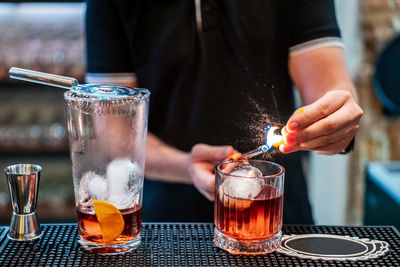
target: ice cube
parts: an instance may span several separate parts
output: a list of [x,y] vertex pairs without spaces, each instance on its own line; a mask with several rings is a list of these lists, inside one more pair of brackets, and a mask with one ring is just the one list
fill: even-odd
[[254,177],[252,178],[258,177],[262,177],[263,175],[261,171],[257,168],[247,164],[245,165],[240,165],[235,167],[229,174],[231,175],[243,177]]
[[114,160],[108,165],[107,170],[107,178],[106,178],[109,190],[108,202],[114,205],[120,209],[130,208],[138,204],[139,204],[139,200],[142,186],[143,178],[143,172],[139,165],[135,162],[131,162],[131,160],[127,158],[119,158]]
[[92,199],[103,200],[107,198],[108,194],[107,184],[104,177],[103,177],[99,175],[96,175],[90,179],[88,183],[88,185],[89,193]]
[[88,171],[81,177],[79,185],[78,196],[78,202],[81,206],[86,207],[91,207],[91,199],[99,199],[101,200],[107,198],[108,193],[107,186],[105,179],[101,176],[92,171]]
[[127,193],[123,194],[110,194],[107,199],[106,201],[112,204],[119,209],[126,209],[131,208],[139,204],[139,199],[140,195],[138,194]]
[[107,181],[109,188],[110,194],[118,194],[122,193],[123,194],[128,191],[128,184],[130,180],[134,179],[142,173],[140,166],[136,163],[132,163],[129,158],[121,158],[113,160],[108,166],[107,169]]
[[218,190],[220,190],[220,197],[223,197],[224,194],[232,198],[247,199],[253,199],[257,197],[261,192],[263,188],[263,181],[255,178],[253,178],[227,177],[223,182]]

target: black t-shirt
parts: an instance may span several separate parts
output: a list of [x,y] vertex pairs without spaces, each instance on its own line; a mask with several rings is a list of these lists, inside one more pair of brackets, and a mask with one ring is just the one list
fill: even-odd
[[[140,87],[148,88],[151,92],[149,119],[149,130],[166,143],[187,152],[197,143],[206,143],[212,145],[232,145],[241,152],[256,148],[264,142],[263,128],[269,123],[285,123],[294,110],[292,83],[288,73],[289,49],[313,40],[330,37],[339,37],[332,0],[202,0],[200,7],[195,5],[197,1],[181,0],[88,0],[86,21],[88,73],[135,73]],[[213,203],[208,201],[191,185],[146,181],[144,187],[144,221],[213,221]],[[301,152],[283,156],[276,149],[264,157],[281,164],[286,168],[284,214],[284,223],[312,223],[312,218],[301,163]]]

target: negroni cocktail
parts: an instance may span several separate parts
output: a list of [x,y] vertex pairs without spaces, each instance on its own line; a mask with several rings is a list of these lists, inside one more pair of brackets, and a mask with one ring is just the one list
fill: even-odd
[[214,243],[218,246],[234,254],[258,254],[271,252],[280,247],[283,209],[283,193],[284,169],[279,165],[268,161],[252,160],[237,160],[224,162],[216,166],[216,190],[214,211],[215,233]]

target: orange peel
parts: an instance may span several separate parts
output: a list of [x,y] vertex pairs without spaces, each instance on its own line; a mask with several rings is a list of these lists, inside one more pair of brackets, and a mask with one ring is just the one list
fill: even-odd
[[282,144],[284,144],[284,140],[282,140],[279,142],[272,145],[276,148],[280,148],[278,147]]
[[242,155],[242,153],[238,153],[240,152],[236,153],[235,153],[229,156],[226,160],[232,160],[230,159],[236,160],[240,159]]
[[107,243],[112,241],[119,237],[123,230],[125,225],[121,212],[113,205],[105,201],[99,200],[92,200],[93,205],[96,216],[99,223],[104,243]]

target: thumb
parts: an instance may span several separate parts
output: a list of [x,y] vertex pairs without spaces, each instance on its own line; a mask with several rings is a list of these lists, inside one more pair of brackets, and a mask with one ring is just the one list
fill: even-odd
[[228,156],[234,152],[234,150],[232,146],[212,146],[204,144],[198,144],[193,147],[191,152],[193,161],[219,161],[223,160]]

